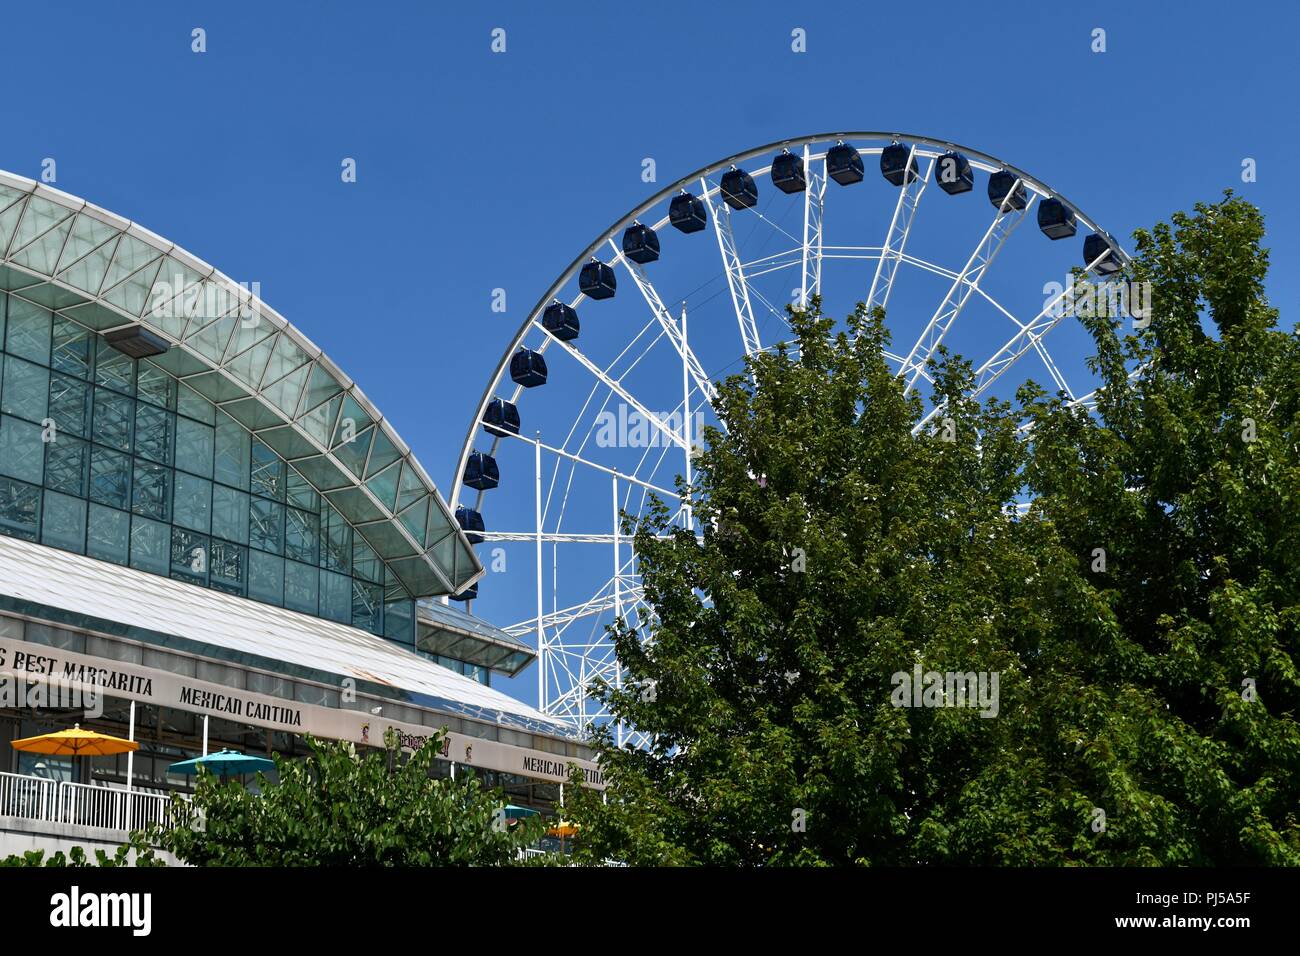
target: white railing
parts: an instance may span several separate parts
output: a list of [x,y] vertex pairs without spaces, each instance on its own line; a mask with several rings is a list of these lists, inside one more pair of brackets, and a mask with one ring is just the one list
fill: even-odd
[[54,821],[57,817],[58,804],[57,781],[10,773],[0,773],[0,817],[6,816],[37,820]]
[[10,773],[0,773],[0,817],[11,817],[126,831],[142,828],[152,823],[166,823],[169,794],[134,790],[128,793],[124,788],[81,784],[65,781],[57,781]]

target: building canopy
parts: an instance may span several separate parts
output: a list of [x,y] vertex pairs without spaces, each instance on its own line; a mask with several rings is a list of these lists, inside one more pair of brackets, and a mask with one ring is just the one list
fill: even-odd
[[253,293],[179,247],[105,210],[31,180],[0,172],[0,288],[44,307],[95,332],[142,343],[154,362],[223,410],[283,457],[353,525],[412,595],[418,598],[459,592],[483,574],[482,567],[432,481],[396,432],[355,384],[319,348]]

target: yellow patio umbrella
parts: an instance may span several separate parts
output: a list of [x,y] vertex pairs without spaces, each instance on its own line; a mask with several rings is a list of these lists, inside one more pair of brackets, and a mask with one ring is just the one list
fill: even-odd
[[548,828],[547,835],[558,837],[562,839],[568,838],[574,836],[578,831],[577,825],[570,822],[561,820],[560,822]]
[[52,755],[79,756],[108,756],[138,750],[138,742],[79,728],[79,723],[74,728],[12,741],[11,745],[15,750]]

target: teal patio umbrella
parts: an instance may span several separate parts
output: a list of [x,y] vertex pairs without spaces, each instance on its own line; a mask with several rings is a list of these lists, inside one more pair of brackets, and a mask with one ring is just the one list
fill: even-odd
[[519,806],[511,804],[507,804],[504,809],[506,819],[519,819],[531,816],[539,815],[539,811],[534,809]]
[[224,749],[207,755],[171,764],[168,769],[171,772],[189,775],[197,774],[200,767],[205,767],[210,771],[219,775],[223,780],[228,775],[240,775],[273,769],[275,765],[273,760],[263,757],[248,755],[228,749]]

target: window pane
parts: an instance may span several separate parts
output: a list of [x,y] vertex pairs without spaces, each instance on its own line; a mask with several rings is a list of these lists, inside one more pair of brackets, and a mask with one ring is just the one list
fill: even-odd
[[211,543],[210,570],[210,585],[217,589],[239,594],[245,593],[245,575],[248,559],[248,550],[241,546],[213,539]]
[[143,402],[138,402],[136,407],[135,438],[135,450],[136,454],[162,464],[171,464],[172,436],[172,415],[168,411]]
[[318,519],[316,514],[289,507],[286,511],[285,544],[285,553],[287,557],[314,565],[318,564],[317,555]]
[[90,445],[79,439],[64,435],[46,444],[45,485],[52,489],[81,497],[86,497],[90,454]]
[[143,570],[166,575],[169,569],[170,547],[170,535],[168,526],[159,522],[138,516],[131,518],[131,543],[130,560],[131,566]]
[[384,618],[384,636],[392,640],[407,644],[414,644],[414,602],[408,599],[385,603]]
[[105,343],[101,343],[97,351],[94,380],[95,384],[128,394],[133,393],[135,380],[135,361]]
[[37,518],[40,505],[41,492],[40,488],[17,481],[0,478],[0,532],[32,541],[36,540]]
[[378,634],[382,634],[382,589],[377,585],[353,580],[353,597],[352,622],[354,626]]
[[34,484],[40,484],[43,476],[45,444],[42,440],[42,430],[41,426],[3,415],[0,419],[0,473]]
[[248,595],[253,598],[278,605],[283,604],[284,592],[284,562],[282,558],[256,551],[249,551],[249,562]]
[[316,567],[290,561],[286,562],[284,603],[286,607],[313,615],[318,611],[318,600],[319,572]]
[[85,550],[86,518],[86,500],[48,491],[44,497],[41,527],[41,543],[81,553]]
[[248,494],[216,484],[213,489],[213,506],[212,531],[213,535],[240,544],[248,543],[249,517],[249,498]]
[[169,515],[170,495],[170,470],[161,466],[136,459],[134,463],[134,473],[132,493],[132,510],[137,514],[166,521]]
[[251,444],[251,491],[281,501],[285,499],[284,463],[273,451],[261,442],[254,439]]
[[250,510],[250,521],[249,525],[250,535],[249,543],[254,547],[278,554],[282,553],[283,505],[260,498],[253,498]]
[[130,452],[132,444],[132,430],[134,411],[132,400],[102,388],[95,388],[94,393],[94,404],[92,430],[92,437],[95,441],[109,446],[120,451]]
[[317,514],[320,509],[320,499],[314,488],[293,468],[289,467],[287,471],[287,491],[288,503],[294,506]]
[[216,417],[215,405],[183,383],[178,383],[177,409],[181,414],[210,426],[214,425]]
[[223,413],[218,413],[215,437],[215,459],[214,478],[227,485],[244,490],[249,489],[250,463],[250,435],[243,427]]
[[48,310],[13,296],[9,298],[8,323],[5,350],[46,366],[50,359],[52,315]]
[[176,380],[154,364],[147,361],[140,361],[138,368],[137,394],[139,398],[166,409],[174,409],[176,402]]
[[55,373],[50,376],[49,393],[48,416],[53,420],[59,432],[86,437],[89,423],[88,405],[91,386],[83,381]]
[[91,455],[91,471],[90,492],[92,500],[123,510],[128,509],[130,501],[130,488],[131,460],[128,456],[99,447],[93,447]]
[[49,387],[49,371],[41,366],[26,362],[13,356],[6,356],[4,363],[4,375],[3,390],[0,394],[0,411],[23,417],[33,422],[40,422],[46,417]]
[[319,613],[323,616],[345,624],[350,623],[352,615],[352,594],[351,581],[348,577],[325,570],[320,570],[320,606]]
[[210,529],[212,486],[210,481],[178,471],[174,475],[173,519],[176,524],[197,531],[207,533]]
[[210,560],[208,537],[180,528],[172,528],[171,566],[172,576],[183,580],[202,585],[206,585]]
[[209,478],[213,476],[214,429],[210,426],[182,417],[176,417],[176,467]]
[[383,565],[374,552],[362,539],[360,535],[356,533],[354,540],[353,572],[355,576],[377,583],[383,583]]
[[51,367],[82,379],[88,378],[90,371],[94,339],[93,333],[74,322],[61,317],[56,317],[54,322]]
[[326,504],[323,515],[322,544],[323,551],[321,564],[328,569],[344,573],[351,572],[352,542],[352,529],[335,509]]
[[87,552],[90,556],[125,565],[128,560],[130,519],[127,513],[92,503],[89,508],[88,547]]

